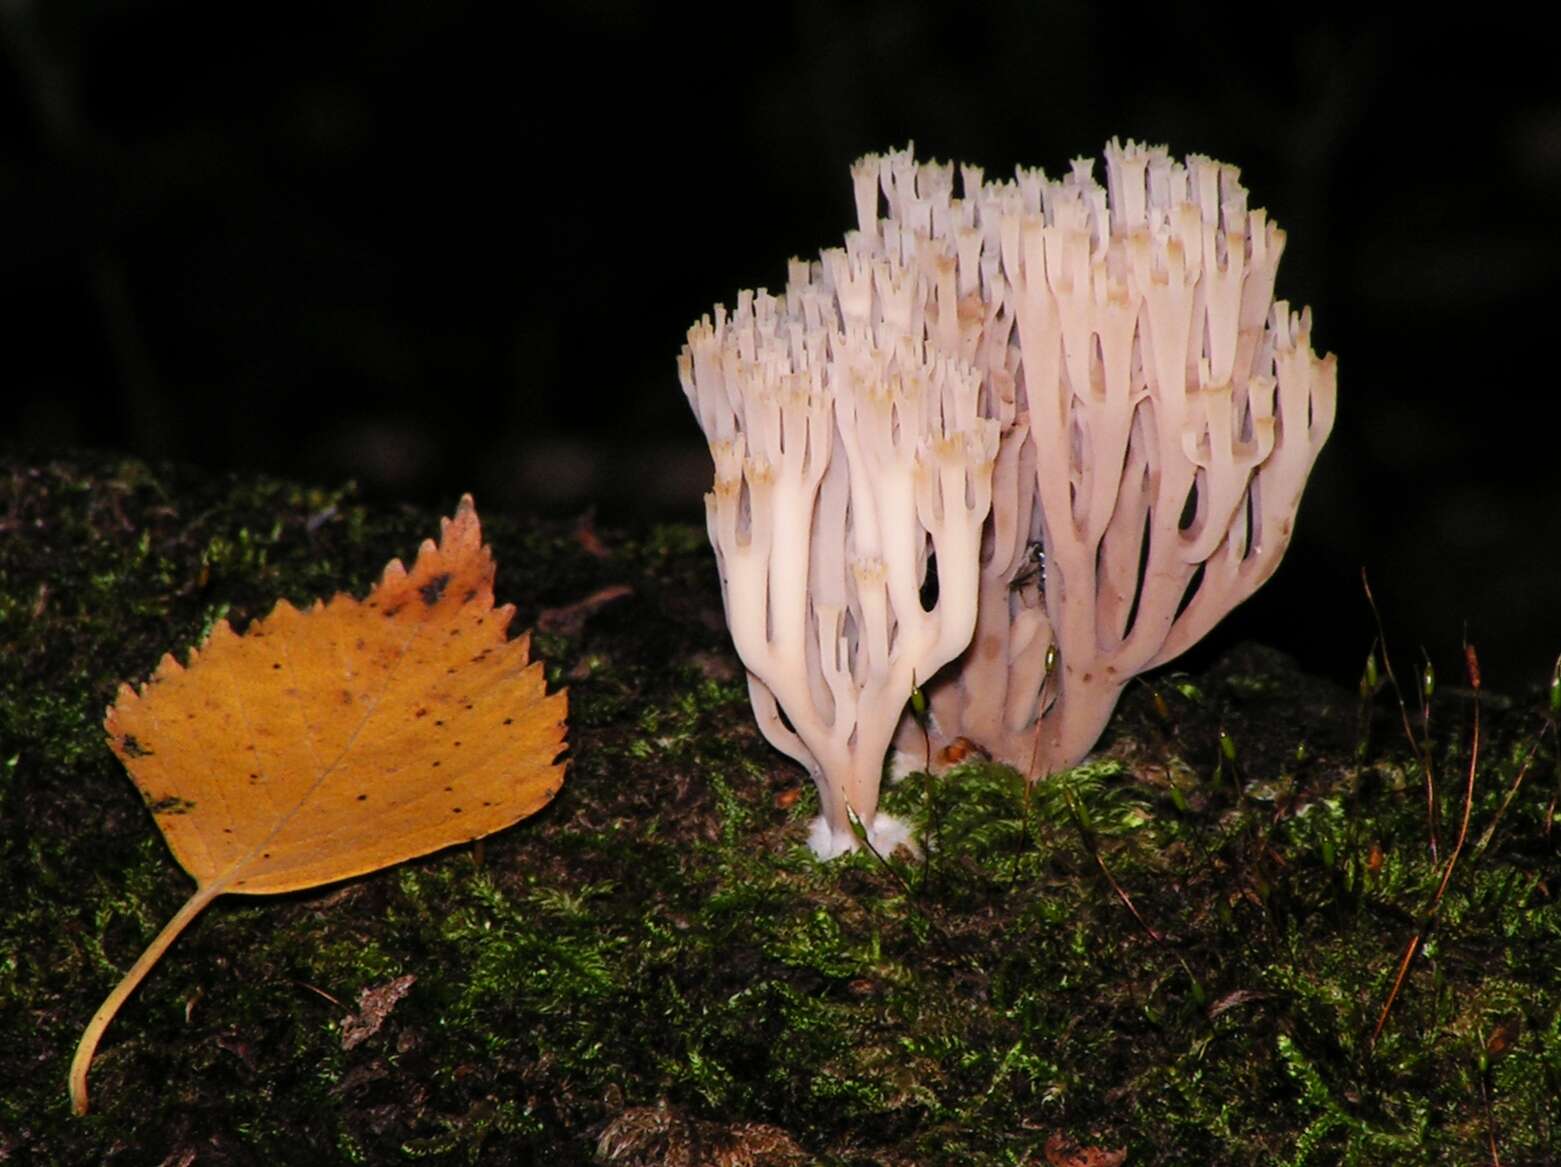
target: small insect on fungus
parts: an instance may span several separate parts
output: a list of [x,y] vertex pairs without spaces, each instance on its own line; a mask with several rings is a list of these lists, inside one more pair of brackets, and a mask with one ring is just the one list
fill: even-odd
[[1043,541],[1035,540],[1027,544],[1022,559],[1022,566],[1015,574],[1009,585],[1010,590],[1017,591],[1033,583],[1038,593],[1044,593],[1045,579],[1045,551]]

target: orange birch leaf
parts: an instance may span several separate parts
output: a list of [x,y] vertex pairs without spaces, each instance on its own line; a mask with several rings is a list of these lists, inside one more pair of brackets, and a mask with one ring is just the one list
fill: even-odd
[[541,809],[560,789],[567,709],[565,693],[546,694],[541,663],[529,661],[529,637],[505,638],[513,606],[493,607],[494,564],[469,495],[451,519],[442,519],[440,543],[425,541],[410,572],[393,559],[365,601],[339,594],[302,612],[284,600],[240,636],[221,620],[184,667],[167,654],[139,693],[124,684],[104,720],[110,745],[140,790],[175,857],[196,882],[197,889],[100,1007],[83,1035],[69,1074],[73,1110],[87,1112],[86,1074],[100,1037],[118,1008],[181,931],[213,898],[224,893],[276,894],[349,878],[500,830]]

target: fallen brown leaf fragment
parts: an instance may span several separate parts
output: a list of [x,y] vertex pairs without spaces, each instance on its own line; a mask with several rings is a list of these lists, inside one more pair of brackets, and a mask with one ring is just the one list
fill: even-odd
[[167,654],[139,692],[123,685],[105,720],[110,745],[139,789],[176,859],[196,881],[196,890],[98,1009],[82,1038],[70,1071],[71,1102],[77,1115],[87,1111],[86,1075],[99,1039],[118,1008],[173,941],[210,901],[224,893],[275,894],[345,879],[491,833],[534,813],[552,799],[562,782],[567,697],[546,693],[541,664],[529,661],[529,638],[506,639],[513,607],[493,607],[494,564],[469,495],[451,519],[442,520],[440,542],[425,541],[410,572],[393,558],[365,601],[339,594],[302,612],[284,600],[240,636],[221,620],[183,667]]
[[1207,1009],[1207,1016],[1212,1019],[1233,1008],[1269,999],[1273,994],[1255,990],[1240,989],[1229,992],[1210,1004]]
[[800,799],[803,788],[799,785],[794,785],[781,790],[774,795],[773,804],[777,809],[788,809]]
[[1082,1146],[1069,1136],[1061,1132],[1053,1132],[1048,1138],[1043,1149],[1046,1161],[1052,1167],[1118,1167],[1126,1161],[1127,1153],[1125,1148],[1113,1150],[1092,1146]]
[[359,996],[359,1011],[343,1020],[341,1045],[344,1050],[352,1049],[377,1033],[396,1004],[405,997],[417,979],[415,975],[407,974],[380,985],[363,989]]
[[727,1124],[698,1118],[660,1100],[656,1105],[626,1108],[607,1124],[597,1140],[596,1157],[619,1167],[798,1167],[809,1158],[784,1129],[770,1124],[745,1122]]
[[595,526],[595,511],[592,507],[576,520],[573,536],[580,547],[590,556],[600,559],[609,559],[612,553],[598,533]]

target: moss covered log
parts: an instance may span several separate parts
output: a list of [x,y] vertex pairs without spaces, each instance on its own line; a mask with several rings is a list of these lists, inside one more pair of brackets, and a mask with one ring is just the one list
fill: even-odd
[[[934,779],[918,773],[886,791],[886,808],[919,825],[926,857],[858,855],[820,866],[803,841],[816,807],[810,783],[758,736],[723,625],[711,554],[695,527],[597,533],[586,523],[507,520],[481,499],[505,600],[571,698],[571,774],[554,804],[496,838],[312,893],[217,903],[177,945],[116,1020],[94,1067],[94,1113],[70,1117],[64,1078],[75,1040],[104,993],[191,889],[104,741],[99,721],[119,682],[144,678],[164,650],[181,654],[223,616],[239,627],[274,604],[365,590],[388,557],[412,553],[440,510],[371,506],[342,491],[82,457],[0,463],[0,1157],[26,1163],[291,1163],[305,1146],[324,1163],[1068,1164],[1068,1145],[1126,1151],[1125,1164],[1546,1163],[1561,1160],[1561,849],[1555,715],[1544,690],[1483,697],[1468,838],[1434,916],[1428,913],[1462,821],[1475,697],[1444,682],[1423,725],[1412,693],[1407,736],[1390,689],[1366,697],[1302,675],[1275,653],[1243,646],[1196,675],[1160,675],[1133,687],[1094,759],[1033,789],[976,756]],[[1379,1038],[1371,1042],[1407,943],[1424,933]]]

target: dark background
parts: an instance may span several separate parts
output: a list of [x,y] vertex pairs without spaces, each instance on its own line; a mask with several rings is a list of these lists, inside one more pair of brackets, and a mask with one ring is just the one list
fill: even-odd
[[1372,637],[1358,573],[1368,567],[1401,670],[1411,673],[1421,646],[1453,682],[1463,630],[1480,646],[1488,686],[1513,692],[1546,678],[1561,643],[1556,306],[1561,285],[1561,95],[1547,37],[1484,12],[1446,32],[1369,16],[1334,24],[1288,6],[1282,26],[1222,6],[1171,5],[1149,22],[1107,5],[825,3],[709,8],[602,1],[531,7],[441,0],[253,5],[0,0],[0,295],[5,439],[33,450],[82,445],[331,483],[353,477],[369,496],[444,505],[469,488],[485,508],[569,515],[596,505],[600,523],[699,518],[709,462],[676,381],[673,360],[690,322],[741,287],[783,284],[786,258],[834,243],[853,222],[847,166],[859,154],[915,140],[919,154],[981,162],[994,177],[1023,162],[1056,172],[1120,134],[1236,162],[1253,196],[1290,234],[1278,291],[1315,309],[1317,347],[1341,355],[1340,419],[1306,494],[1297,539],[1279,576],[1213,636],[1205,654],[1252,636],[1296,653],[1308,667],[1353,684]]

